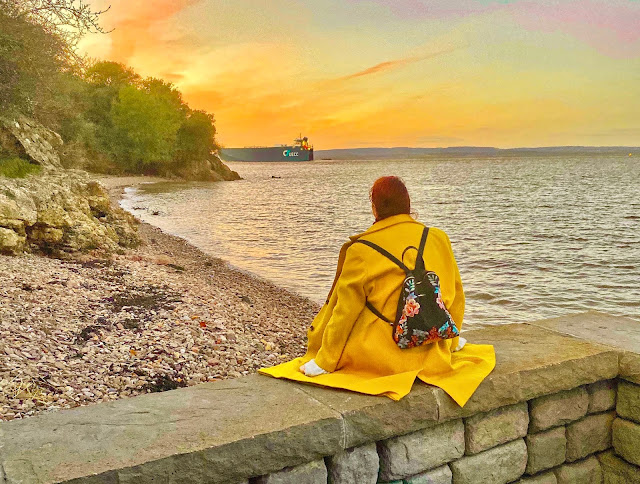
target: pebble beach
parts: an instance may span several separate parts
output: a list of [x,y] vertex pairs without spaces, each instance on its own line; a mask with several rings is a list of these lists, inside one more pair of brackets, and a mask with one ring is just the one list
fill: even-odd
[[[86,253],[63,259],[50,258],[40,255],[0,256],[0,419],[5,421],[57,410],[198,384],[204,382],[239,377],[304,354],[307,328],[320,307],[314,302],[232,267],[224,261],[208,255],[179,238],[169,235],[150,225],[141,222],[138,229],[143,242],[138,249],[127,249],[115,254]],[[124,187],[150,180],[137,178],[101,178],[116,202]]]

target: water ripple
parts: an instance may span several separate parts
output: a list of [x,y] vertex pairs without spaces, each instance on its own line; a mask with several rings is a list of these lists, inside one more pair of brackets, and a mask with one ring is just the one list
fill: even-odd
[[349,235],[365,230],[372,222],[367,189],[377,177],[394,173],[405,179],[419,220],[446,230],[452,241],[467,295],[466,322],[492,324],[529,321],[589,309],[593,309],[640,318],[640,288],[636,274],[640,261],[640,231],[637,224],[640,193],[640,164],[627,158],[594,156],[545,158],[528,156],[478,159],[438,157],[421,160],[323,161],[308,163],[230,163],[245,179],[234,183],[164,183],[127,191],[123,206],[142,218],[237,266],[318,301],[323,301],[333,279],[339,248]]

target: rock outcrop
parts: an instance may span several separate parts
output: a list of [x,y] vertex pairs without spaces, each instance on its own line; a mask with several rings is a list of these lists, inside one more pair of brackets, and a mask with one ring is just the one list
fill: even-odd
[[29,160],[30,162],[41,166],[45,171],[60,169],[62,166],[59,154],[63,144],[62,138],[56,133],[48,129],[39,123],[20,115],[16,120],[8,120],[0,118],[0,153],[1,157],[9,157],[13,156]]
[[112,206],[107,192],[101,185],[81,171],[48,171],[42,175],[21,179],[0,178],[0,253],[16,254],[21,252],[34,250],[55,255],[71,252],[99,249],[113,251],[123,247],[133,247],[139,243],[135,218],[120,208]]
[[230,181],[242,179],[238,173],[232,170],[225,164],[221,161],[217,154],[211,154],[207,159],[183,163],[178,166],[170,168],[171,171],[166,173],[165,176],[177,176],[186,180],[193,181]]

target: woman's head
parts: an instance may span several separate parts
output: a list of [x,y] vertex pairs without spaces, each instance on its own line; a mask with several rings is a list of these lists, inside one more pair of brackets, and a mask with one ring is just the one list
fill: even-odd
[[391,216],[401,214],[410,214],[410,200],[408,192],[404,183],[399,177],[393,176],[386,176],[377,179],[371,188],[370,193],[370,198],[372,203],[372,207],[376,221],[379,221]]

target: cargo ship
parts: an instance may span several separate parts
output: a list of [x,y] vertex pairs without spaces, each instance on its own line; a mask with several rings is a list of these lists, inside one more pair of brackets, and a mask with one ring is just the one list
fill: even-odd
[[300,137],[295,139],[293,145],[284,145],[269,147],[222,148],[219,149],[219,154],[222,160],[227,162],[238,161],[272,162],[277,161],[313,161],[313,146],[309,144],[307,137]]

